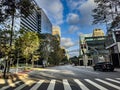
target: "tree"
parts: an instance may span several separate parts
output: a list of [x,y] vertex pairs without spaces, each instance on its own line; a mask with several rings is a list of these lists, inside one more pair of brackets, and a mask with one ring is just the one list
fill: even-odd
[[120,15],[116,16],[114,20],[111,24],[111,28],[118,29],[120,28]]
[[[10,19],[11,19],[11,25],[10,38],[9,36],[10,40],[10,44],[9,42],[10,48],[12,51],[13,43],[12,45],[13,40],[14,30],[13,31],[14,27],[13,29],[14,23],[15,16],[16,17],[25,17],[29,16],[32,12],[34,6],[32,2],[30,1],[32,0],[18,0],[20,1],[16,0],[1,0],[0,5],[0,24],[1,24],[6,21]],[[7,70],[9,73],[9,67],[10,65],[8,65],[8,70]],[[8,63],[9,64],[10,64],[10,59]],[[10,53],[12,53],[11,51]],[[10,55],[9,57],[11,57]]]
[[22,55],[26,60],[26,66],[28,62],[28,60],[30,60],[32,55],[33,55],[36,50],[38,50],[39,46],[40,40],[37,33],[33,32],[29,32],[31,31],[27,32],[26,32],[21,35],[16,41],[15,46],[17,49],[18,47]]
[[117,19],[120,14],[118,11],[119,8],[120,10],[120,1],[118,0],[94,0],[94,1],[97,5],[97,6],[93,11],[93,17],[94,19],[93,24],[102,23],[106,23],[108,29],[110,29],[114,28],[118,26],[118,22],[119,24],[120,22],[119,23],[116,19],[116,17]]
[[65,56],[65,53],[64,48],[63,50],[60,46],[60,43],[54,35],[53,37],[52,35],[50,44],[51,48],[51,52],[49,56],[49,61],[47,61],[51,64],[55,65],[59,65],[59,64]]
[[79,58],[75,56],[73,57],[72,58],[71,56],[70,61],[76,65],[79,63]]
[[10,35],[10,30],[8,30],[4,29],[6,30],[1,30],[0,33],[0,50],[1,58],[3,58],[5,63],[4,66],[3,77],[6,78],[6,73],[9,68],[9,62],[8,64],[9,60],[8,58],[10,55],[11,49],[9,45],[10,37],[9,39]]

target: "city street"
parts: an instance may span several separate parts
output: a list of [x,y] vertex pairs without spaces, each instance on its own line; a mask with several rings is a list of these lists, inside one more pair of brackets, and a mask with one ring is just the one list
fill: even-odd
[[[38,69],[34,69],[34,70],[28,73],[30,74],[26,77],[22,78],[22,79],[18,77],[17,79],[9,80],[5,82],[4,80],[1,79],[2,81],[0,81],[0,90],[120,90],[120,69],[115,69],[115,71],[114,72],[110,72],[94,71],[92,67],[88,66],[87,67],[83,66],[82,66],[64,65],[62,66],[49,67],[42,69],[43,68]],[[2,82],[3,81],[4,81],[4,83]]]
[[0,90],[120,90],[120,0],[0,0]]

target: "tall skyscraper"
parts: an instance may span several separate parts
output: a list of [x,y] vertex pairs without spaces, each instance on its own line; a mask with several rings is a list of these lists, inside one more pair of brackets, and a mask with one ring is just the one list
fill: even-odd
[[20,27],[25,29],[28,30],[34,31],[40,33],[47,33],[52,34],[52,25],[46,14],[44,12],[36,3],[34,0],[32,0],[32,1],[35,6],[32,12],[32,14],[31,14],[27,17],[25,18],[21,17],[20,23]]

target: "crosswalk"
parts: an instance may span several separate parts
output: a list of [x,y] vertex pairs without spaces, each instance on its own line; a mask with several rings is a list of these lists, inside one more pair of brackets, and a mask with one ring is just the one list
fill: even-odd
[[[59,80],[55,79],[47,80],[26,80],[24,83],[21,79],[21,81],[16,81],[12,83],[11,83],[8,85],[1,83],[0,84],[0,90],[63,90],[61,89],[60,89],[56,86],[60,85],[60,83],[63,88],[63,89],[64,90],[120,90],[120,78],[104,78],[100,79],[100,78],[89,79],[85,78],[87,79],[63,79]],[[47,89],[42,89],[45,88],[41,85],[45,85]],[[56,85],[57,83],[58,85]]]

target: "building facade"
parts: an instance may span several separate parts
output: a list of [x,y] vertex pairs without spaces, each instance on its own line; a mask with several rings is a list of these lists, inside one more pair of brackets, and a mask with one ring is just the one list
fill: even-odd
[[108,30],[107,33],[106,45],[106,49],[110,50],[109,51],[109,57],[111,61],[111,63],[112,61],[115,67],[120,67],[120,29],[116,29],[118,30]]
[[87,52],[85,51],[87,50],[86,47],[85,37],[91,37],[92,35],[92,33],[89,34],[80,34],[79,41],[80,39],[79,46],[80,44],[79,48],[80,48],[79,54],[82,55]]
[[92,56],[93,60],[93,64],[97,63],[98,62],[104,62],[104,61],[108,62],[109,60],[108,56],[109,52],[109,51],[105,49],[105,46],[106,36],[97,36],[95,37],[86,37],[85,39],[87,47],[87,51],[90,56]]
[[52,35],[56,36],[58,41],[60,41],[61,37],[61,31],[59,26],[53,26],[52,29]]
[[47,16],[42,9],[42,8],[39,7],[34,0],[32,0],[32,1],[35,6],[32,12],[32,14],[31,14],[27,17],[26,18],[22,17],[20,19],[20,28],[24,28],[24,29],[33,31],[37,32],[41,34],[43,33],[47,33],[52,34],[52,24]]
[[92,34],[81,34],[80,37],[80,56],[82,56],[82,59],[80,58],[80,62],[82,62],[81,60],[83,60],[83,66],[84,65],[90,65],[94,64],[98,62],[107,61],[109,61],[109,59],[108,55],[109,51],[105,49],[106,36],[104,36],[104,34],[103,30],[99,29],[94,29]]
[[104,36],[104,33],[102,29],[94,29],[93,32],[93,36],[92,34],[93,37],[100,36]]
[[79,41],[79,49],[80,47],[79,52],[79,56],[82,58],[79,58],[79,65],[85,65],[85,67],[88,63],[89,62],[91,62],[91,59],[88,61],[88,58],[85,54],[87,53],[87,49],[85,39],[85,37],[91,37],[92,35],[92,33],[88,34],[80,34]]

